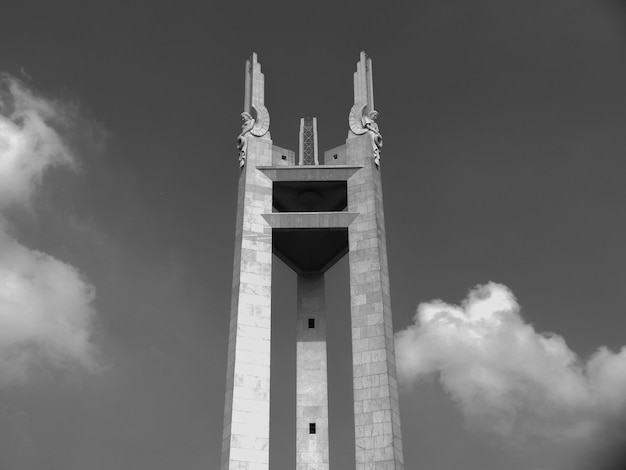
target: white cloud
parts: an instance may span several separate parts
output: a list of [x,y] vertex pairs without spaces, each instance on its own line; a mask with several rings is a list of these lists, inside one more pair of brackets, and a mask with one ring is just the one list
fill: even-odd
[[90,340],[94,312],[91,305],[94,295],[94,289],[83,280],[75,268],[46,254],[25,247],[0,230],[0,384],[28,378],[33,367],[40,365],[42,359],[46,365],[62,366],[78,364],[91,369],[95,366],[93,346]]
[[[85,281],[74,267],[42,252],[28,248],[8,233],[6,220],[0,215],[0,385],[29,378],[36,367],[80,365],[89,369],[95,368],[94,350],[90,339],[93,327],[94,311],[91,305],[95,290]],[[24,206],[29,204],[46,171],[55,166],[76,167],[76,159],[56,129],[66,124],[69,116],[61,104],[36,95],[20,82],[8,76],[0,76],[0,211],[16,206]]]
[[55,128],[63,124],[70,118],[67,107],[55,102],[36,95],[17,80],[5,75],[0,75],[0,209],[5,208],[10,204],[27,203],[39,185],[45,171],[54,166],[74,166],[77,161]]
[[522,319],[519,306],[512,292],[505,285],[491,283],[474,288],[460,306],[447,304],[439,300],[421,304],[418,308],[414,324],[396,335],[396,350],[399,379],[406,384],[434,375],[458,405],[470,424],[506,437],[548,437],[563,441],[572,441],[593,436],[615,416],[622,416],[626,410],[626,348],[615,354],[602,347],[585,363],[569,349],[563,337],[550,333],[539,333]]

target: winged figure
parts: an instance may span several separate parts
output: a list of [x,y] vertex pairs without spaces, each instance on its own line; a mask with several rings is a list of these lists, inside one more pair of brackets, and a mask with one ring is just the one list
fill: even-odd
[[254,112],[254,116],[250,113],[244,111],[241,115],[243,122],[242,127],[242,131],[237,138],[237,147],[239,151],[239,166],[242,167],[245,165],[247,157],[247,147],[248,143],[247,138],[247,133],[260,138],[268,132],[270,122],[269,113],[265,106],[260,105],[259,107],[252,105],[250,109]]
[[370,134],[372,141],[372,147],[374,160],[376,165],[380,166],[380,150],[383,144],[382,134],[381,134],[377,123],[375,122],[378,116],[378,112],[375,109],[369,110],[367,105],[363,103],[355,103],[351,110],[349,118],[349,123],[351,131],[357,135]]

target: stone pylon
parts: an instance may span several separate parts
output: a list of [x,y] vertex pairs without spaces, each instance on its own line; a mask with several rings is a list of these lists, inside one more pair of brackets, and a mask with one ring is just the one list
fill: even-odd
[[349,255],[351,312],[356,470],[403,470],[403,462],[385,234],[380,165],[382,137],[377,124],[374,103],[371,59],[362,52],[354,76],[354,103],[348,118],[349,129],[346,144],[324,152],[322,160],[317,154],[317,118],[303,118],[300,123],[300,153],[273,145],[269,132],[269,114],[264,104],[264,78],[255,53],[246,64],[243,126],[238,141],[240,170],[223,441],[221,470],[269,470],[271,301],[272,259],[274,254],[297,273],[296,450],[297,470],[329,470],[327,362],[324,273],[344,256]]

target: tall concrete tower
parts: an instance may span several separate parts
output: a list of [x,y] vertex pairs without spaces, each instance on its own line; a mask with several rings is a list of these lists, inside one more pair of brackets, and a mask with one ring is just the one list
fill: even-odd
[[269,132],[270,118],[264,103],[264,78],[255,53],[246,63],[243,125],[238,140],[240,169],[227,376],[221,470],[269,470],[271,298],[272,258],[274,254],[297,273],[296,444],[297,470],[329,470],[328,400],[324,273],[345,255],[349,255],[356,470],[403,470],[403,461],[388,273],[380,167],[381,136],[377,124],[374,103],[371,59],[362,51],[354,77],[354,104],[348,116],[348,136],[345,144],[324,152],[322,165],[319,161],[317,143],[317,119],[304,117],[300,123],[300,144],[297,162],[293,151],[273,145]]

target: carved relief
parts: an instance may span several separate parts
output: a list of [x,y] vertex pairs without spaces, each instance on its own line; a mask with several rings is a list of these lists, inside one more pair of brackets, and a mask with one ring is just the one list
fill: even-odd
[[239,151],[239,166],[242,167],[245,165],[247,156],[247,134],[251,132],[255,125],[255,120],[250,113],[244,112],[241,115],[243,122],[242,127],[242,131],[237,138],[237,147]]
[[366,133],[367,131],[363,124],[363,116],[365,112],[367,105],[362,103],[357,103],[352,107],[349,118],[349,123],[351,131],[356,135],[361,135]]
[[369,132],[372,142],[372,147],[374,162],[378,167],[380,164],[380,150],[383,144],[382,134],[380,133],[377,122],[375,122],[378,116],[378,112],[374,110],[369,111],[366,104],[360,103],[356,103],[351,110],[349,121],[351,131],[356,135],[362,135]]
[[241,115],[243,122],[242,127],[242,131],[237,138],[237,147],[239,151],[239,166],[242,167],[246,164],[248,140],[248,133],[260,138],[268,132],[270,122],[269,113],[265,107],[252,105],[251,107],[256,117],[247,112],[242,113]]
[[253,135],[257,137],[261,137],[265,135],[268,131],[270,126],[270,118],[269,113],[266,107],[260,104],[256,105],[252,104],[251,107],[254,114],[254,118],[255,122],[253,127],[250,132]]

